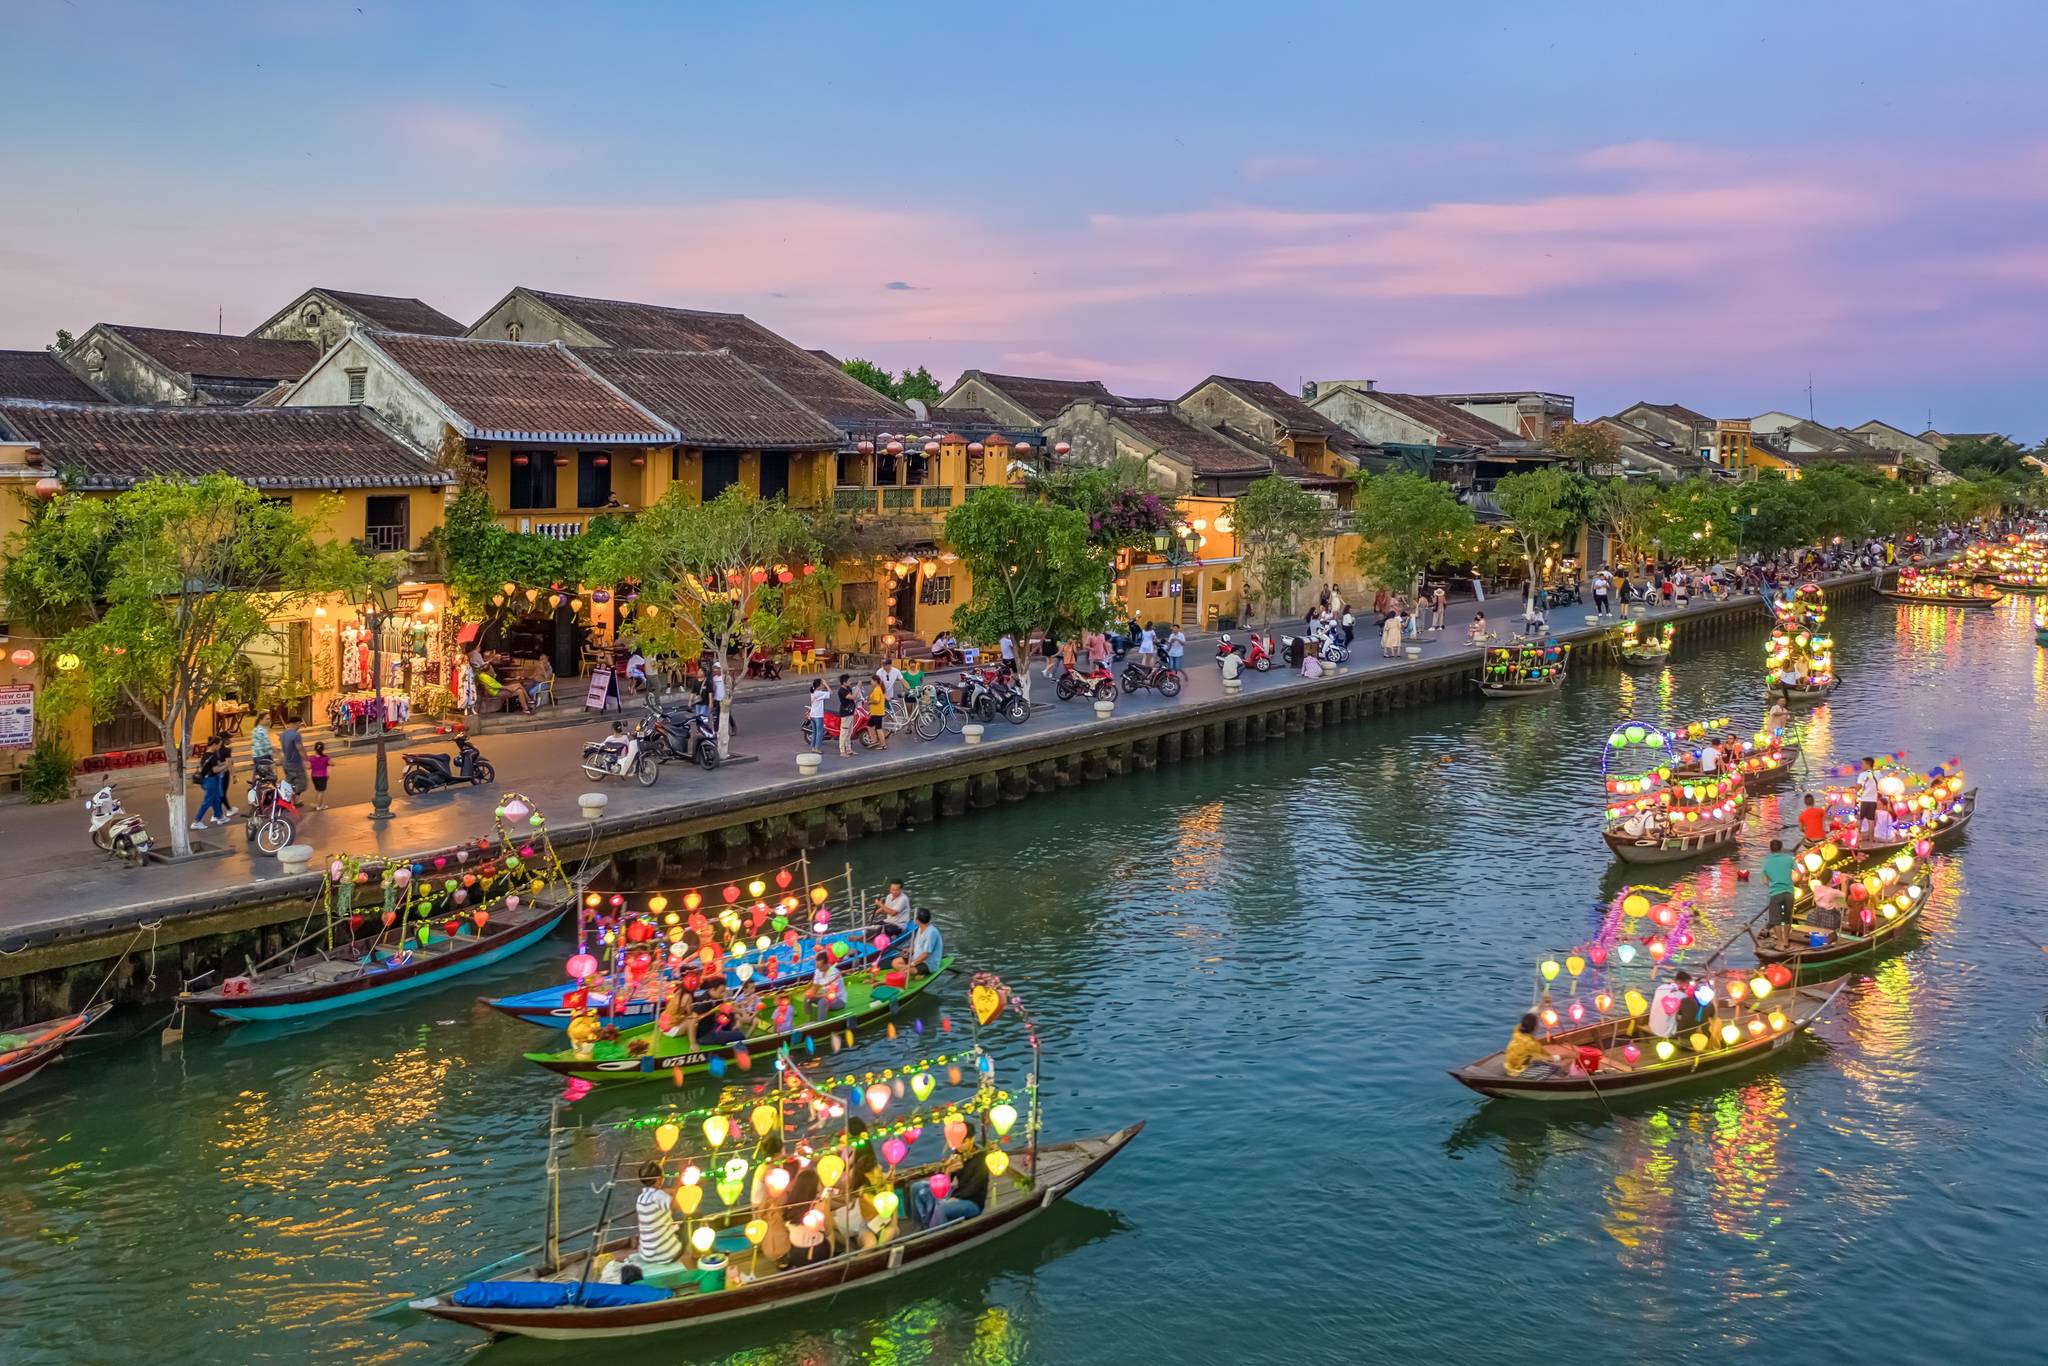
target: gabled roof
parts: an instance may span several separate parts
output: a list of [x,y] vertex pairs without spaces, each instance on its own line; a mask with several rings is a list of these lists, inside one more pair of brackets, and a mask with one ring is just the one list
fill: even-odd
[[1518,435],[1487,421],[1448,401],[1427,395],[1394,393],[1376,388],[1370,391],[1355,389],[1351,391],[1357,397],[1378,402],[1414,422],[1438,432],[1443,444],[1490,448],[1501,443],[1520,439]]
[[678,439],[676,431],[593,372],[568,348],[557,343],[533,343],[401,334],[358,334],[353,341],[383,355],[440,405],[465,437],[478,440],[529,441],[539,444],[668,444]]
[[949,390],[949,394],[971,379],[978,379],[987,386],[999,392],[1042,424],[1049,422],[1070,403],[1084,400],[1112,404],[1124,402],[1098,380],[1073,380],[1007,375],[976,369],[965,370]]
[[120,490],[153,476],[192,477],[221,471],[264,489],[442,487],[454,477],[362,408],[300,408],[178,407],[0,401],[0,432],[38,444],[47,467],[62,474],[73,487],[95,490]]
[[317,292],[341,304],[383,330],[416,334],[460,337],[468,330],[462,323],[416,298],[370,294],[316,287]]
[[544,292],[522,287],[519,291],[540,302],[611,347],[690,351],[728,350],[768,380],[834,424],[861,417],[902,419],[910,411],[746,316]]
[[1216,478],[1266,475],[1274,470],[1277,453],[1242,444],[1218,431],[1193,424],[1169,407],[1140,407],[1117,404],[1106,410],[1108,418],[1130,429],[1154,447],[1187,462],[1197,477]]
[[185,377],[196,391],[236,403],[245,402],[282,380],[295,380],[304,375],[319,357],[319,350],[310,342],[270,340],[200,332],[101,323],[91,330],[111,334],[166,370]]
[[89,403],[105,402],[104,397],[73,373],[48,351],[0,351],[0,397],[50,401]]
[[728,351],[668,351],[613,347],[582,349],[576,356],[582,363],[672,427],[687,444],[711,447],[834,447],[841,442],[841,431],[762,377]]

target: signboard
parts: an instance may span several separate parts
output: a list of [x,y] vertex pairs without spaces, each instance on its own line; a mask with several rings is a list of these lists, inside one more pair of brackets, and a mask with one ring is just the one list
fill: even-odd
[[612,691],[614,675],[611,668],[596,668],[591,672],[585,704],[586,709],[596,708],[601,711],[606,707]]
[[33,703],[34,689],[32,685],[9,685],[0,688],[0,749],[26,749],[34,747]]

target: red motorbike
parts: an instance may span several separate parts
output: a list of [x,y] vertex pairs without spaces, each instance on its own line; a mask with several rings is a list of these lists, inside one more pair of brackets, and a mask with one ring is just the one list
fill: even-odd
[[1113,700],[1117,692],[1116,677],[1105,663],[1098,663],[1085,673],[1072,668],[1064,669],[1056,683],[1056,694],[1062,702],[1083,694],[1096,700]]

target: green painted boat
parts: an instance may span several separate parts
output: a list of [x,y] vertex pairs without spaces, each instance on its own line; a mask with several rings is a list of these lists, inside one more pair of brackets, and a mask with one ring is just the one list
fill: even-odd
[[[594,1084],[612,1084],[667,1079],[679,1072],[691,1076],[711,1072],[714,1061],[728,1065],[740,1050],[771,1055],[782,1045],[800,1046],[807,1039],[821,1039],[847,1029],[883,1019],[917,998],[953,966],[953,956],[941,958],[937,972],[899,989],[882,987],[878,971],[846,975],[846,1007],[821,1019],[796,1023],[788,1032],[778,1033],[766,1028],[742,1042],[692,1046],[686,1038],[668,1036],[654,1022],[622,1032],[615,1041],[597,1043],[590,1057],[579,1057],[573,1048],[525,1053],[526,1059],[557,1074]],[[634,1044],[645,1044],[644,1050],[635,1052]]]

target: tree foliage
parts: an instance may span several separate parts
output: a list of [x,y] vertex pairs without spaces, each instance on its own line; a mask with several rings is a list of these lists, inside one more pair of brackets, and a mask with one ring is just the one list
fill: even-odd
[[1308,580],[1311,565],[1310,548],[1327,534],[1331,511],[1316,494],[1277,474],[1255,481],[1237,498],[1231,514],[1251,608],[1290,609],[1296,591]]
[[1355,526],[1362,542],[1355,559],[1359,569],[1380,585],[1403,592],[1409,592],[1415,580],[1431,566],[1466,558],[1473,542],[1475,526],[1471,511],[1458,501],[1448,485],[1408,472],[1370,475],[1362,471],[1353,477],[1358,489],[1354,507]]
[[[1007,488],[983,488],[947,514],[944,537],[972,574],[972,597],[954,612],[954,627],[968,640],[991,644],[1007,633],[1023,648],[1034,633],[1068,634],[1100,626],[1106,618],[1105,592],[1113,560],[1109,549],[1091,537],[1087,515],[1080,510],[1031,497]],[[1028,697],[1032,670],[1022,670],[1022,682]]]
[[390,569],[343,544],[318,542],[315,529],[334,509],[325,503],[313,516],[301,517],[223,473],[188,481],[151,480],[108,499],[64,494],[38,510],[6,546],[5,593],[13,614],[49,639],[49,658],[77,657],[79,667],[55,673],[44,704],[55,715],[83,703],[103,718],[124,700],[158,729],[169,767],[168,802],[173,849],[188,852],[185,768],[199,714],[240,678],[250,648],[280,639],[276,622],[296,615],[317,593],[363,589],[388,581]]
[[[639,595],[622,631],[630,640],[655,653],[689,657],[708,647],[719,660],[757,648],[772,650],[819,624],[836,578],[820,562],[821,544],[808,518],[778,497],[764,500],[735,484],[707,503],[693,500],[679,485],[591,550],[584,574],[593,581],[636,585]],[[744,669],[728,670],[727,695],[730,702],[741,686]],[[720,752],[729,749],[729,707],[720,715]]]

